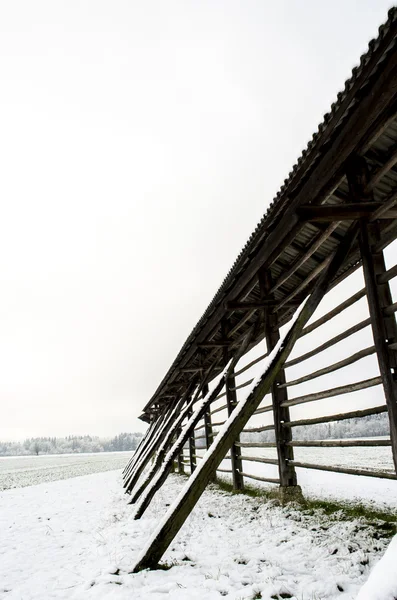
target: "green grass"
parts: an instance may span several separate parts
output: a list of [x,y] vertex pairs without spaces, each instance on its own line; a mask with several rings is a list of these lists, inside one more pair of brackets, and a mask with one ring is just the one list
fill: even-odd
[[[310,516],[318,516],[325,515],[336,518],[341,521],[348,521],[359,519],[363,520],[363,526],[372,526],[375,530],[375,537],[384,538],[390,538],[397,533],[397,515],[391,511],[387,511],[374,508],[362,503],[357,503],[329,500],[324,500],[306,497],[303,503],[293,502],[294,509],[299,510],[305,515]],[[261,498],[268,501],[278,501],[277,488],[269,490],[258,488],[252,485],[247,485],[243,491],[234,491],[231,483],[218,479],[216,484],[213,485],[226,492],[233,494],[244,494],[254,498]],[[288,504],[284,507],[288,513]]]

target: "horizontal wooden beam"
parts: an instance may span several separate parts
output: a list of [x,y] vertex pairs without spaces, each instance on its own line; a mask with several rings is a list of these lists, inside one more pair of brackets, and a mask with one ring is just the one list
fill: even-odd
[[344,474],[373,477],[397,480],[397,475],[390,473],[378,471],[369,471],[361,469],[356,469],[340,467],[336,467],[320,465],[295,461],[290,461],[293,466],[300,468],[312,469],[317,470],[333,472]]
[[198,344],[198,348],[222,348],[231,346],[233,344],[233,340],[230,340],[226,341],[209,341]]
[[390,439],[372,439],[368,440],[352,439],[345,439],[343,440],[324,440],[302,441],[295,441],[287,442],[288,445],[295,447],[357,447],[384,446],[390,446],[391,444]]
[[270,301],[252,302],[244,302],[230,301],[225,304],[226,311],[245,310],[249,311],[254,310],[263,310],[264,308],[277,306],[277,300],[268,300]]
[[359,204],[353,203],[336,205],[302,206],[296,210],[300,219],[305,221],[324,222],[334,221],[353,220],[370,217],[378,210],[378,218],[387,219],[392,219],[397,218],[397,211],[388,209],[384,212],[379,210],[383,207],[383,203],[377,202],[360,202]]
[[368,409],[352,411],[346,413],[342,413],[320,417],[315,418],[298,420],[296,421],[286,422],[282,424],[285,427],[295,427],[319,424],[351,419],[352,418],[359,418],[387,412],[387,408],[386,404],[379,406],[373,407]]
[[323,399],[357,391],[382,384],[382,378],[379,376],[351,384],[345,385],[330,389],[297,397],[286,401],[281,404],[281,406],[292,406],[305,403]]

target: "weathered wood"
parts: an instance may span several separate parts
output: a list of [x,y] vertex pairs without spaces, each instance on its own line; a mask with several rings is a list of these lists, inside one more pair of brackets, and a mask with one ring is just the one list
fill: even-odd
[[[241,355],[243,355],[251,340],[254,331],[253,329],[246,335],[246,341],[231,360],[211,392],[207,392],[207,394],[199,405],[195,410],[184,431],[180,434],[165,458],[159,456],[157,460],[161,460],[162,464],[161,471],[156,472],[157,465],[154,465],[140,489],[135,495],[131,503],[136,500],[141,493],[144,492],[136,509],[135,519],[140,518],[150,503],[153,497],[163,484],[172,468],[175,458],[181,450],[197,424],[208,410],[219,392],[225,384],[228,374],[232,372]],[[212,478],[215,478],[215,473]]]
[[205,342],[198,344],[198,348],[204,348],[202,349],[209,348],[221,348],[228,347],[233,343],[231,339],[227,341],[211,341]]
[[[317,237],[307,250],[295,260],[289,269],[278,278],[275,282],[271,284],[271,288],[266,292],[270,297],[281,286],[311,257],[332,234],[338,226],[340,222],[336,222],[331,225]],[[271,301],[275,302],[274,297]]]
[[382,206],[370,217],[370,221],[374,221],[382,217],[386,212],[394,207],[397,202],[397,190],[394,190],[382,204]]
[[267,464],[278,465],[278,459],[265,458],[261,457],[255,457],[242,455],[242,461],[246,461],[257,462]]
[[363,190],[365,196],[369,194],[376,186],[385,174],[389,172],[392,167],[397,163],[397,151],[395,148],[391,154],[385,162],[373,173],[368,181],[368,178]]
[[217,437],[212,446],[198,466],[194,475],[187,483],[162,522],[152,535],[147,546],[141,553],[132,571],[137,572],[143,569],[154,567],[179,531],[224,457],[227,450],[258,407],[264,396],[269,392],[274,381],[285,362],[303,328],[318,306],[327,291],[329,283],[333,279],[355,239],[357,228],[351,228],[345,239],[340,245],[331,263],[317,282],[314,289],[295,320],[281,341],[274,349],[269,357],[267,367],[264,374],[258,378],[257,384],[251,391],[244,402],[238,410],[233,411],[223,429],[223,433]]
[[263,482],[269,483],[280,484],[280,479],[270,478],[266,478],[250,474],[248,474],[244,472],[242,472],[241,475],[247,478]]
[[334,337],[310,351],[298,357],[287,362],[285,366],[287,368],[295,365],[308,359],[327,349],[332,346],[363,329],[371,324],[371,320],[372,319],[368,318],[355,325]]
[[311,281],[317,277],[328,267],[332,260],[334,253],[332,253],[310,272],[308,276],[282,300],[278,303],[277,311],[279,310],[294,298],[296,295],[307,287]]
[[237,445],[242,448],[276,448],[277,446],[278,445],[274,442],[238,442]]
[[[359,207],[357,204],[324,205],[316,206],[301,206],[298,210],[298,214],[301,219],[306,221],[323,222],[336,221],[335,225],[338,226],[342,220],[355,220],[364,217],[370,217],[377,211],[383,208],[383,204],[379,202],[362,202]],[[388,219],[397,217],[395,211],[389,210],[378,212],[378,218]]]
[[242,368],[237,371],[236,370],[235,376],[237,376],[250,369],[251,367],[260,362],[268,356],[268,354],[267,352],[252,361]]
[[[242,468],[241,457],[240,459],[241,453],[237,443],[240,440],[237,436],[230,448],[232,473],[233,479],[233,489],[236,491],[240,491],[244,489],[244,483],[243,478],[241,475]],[[236,384],[235,382],[234,369],[226,376],[225,385],[228,417],[234,411],[237,405]],[[228,320],[223,320],[221,326],[222,334],[226,337],[231,329]],[[223,352],[223,357],[225,365],[230,361],[230,355],[226,348]]]
[[381,439],[363,440],[353,440],[345,439],[343,440],[325,440],[303,441],[294,441],[290,442],[291,445],[297,447],[353,447],[386,446],[390,446],[391,444],[390,440]]
[[263,426],[245,429],[244,429],[242,433],[258,433],[266,431],[274,430],[275,426],[273,425],[266,425],[268,426]]
[[[216,409],[211,410],[212,417],[215,413],[216,413],[226,409],[227,408],[227,404],[225,404],[221,406],[216,408]],[[220,398],[219,397],[215,399],[216,400]]]
[[[193,473],[196,467],[195,452],[195,442],[194,429],[192,429],[189,438],[189,461],[190,465],[191,473]],[[190,406],[188,410],[187,417],[188,421],[192,416],[193,412],[192,410],[192,406]]]
[[269,412],[273,410],[273,405],[267,405],[269,406],[262,407],[256,410],[253,414],[258,415],[258,414],[262,414],[266,412]]
[[[381,377],[388,409],[392,450],[395,468],[397,472],[397,359],[394,352],[389,350],[388,345],[397,341],[397,327],[394,315],[385,316],[383,309],[392,304],[392,297],[388,282],[381,284],[376,283],[378,276],[385,274],[386,270],[384,258],[382,250],[374,251],[381,240],[379,226],[376,222],[369,224],[363,220],[360,220],[359,246],[362,259],[364,276],[367,290],[368,305],[371,318],[371,324]],[[361,157],[356,157],[350,162],[347,173],[350,193],[354,201],[361,203],[367,199],[368,190],[371,190],[368,179],[368,170],[365,160]]]
[[[292,439],[292,433],[291,429],[286,429],[281,426],[282,422],[290,420],[289,408],[283,405],[288,398],[287,390],[281,386],[286,383],[285,371],[281,368],[272,385],[271,391],[272,397],[274,429],[279,464],[278,465],[280,484],[284,487],[297,485],[297,478],[295,470],[289,461],[294,459],[293,449],[286,444]],[[274,349],[280,338],[279,330],[277,328],[277,316],[266,309],[263,314],[266,346],[269,353]],[[266,270],[261,269],[258,274],[258,279],[261,297],[263,298],[267,297],[274,298],[274,290],[276,286],[272,282],[270,270]],[[328,238],[331,232],[328,228],[327,234]],[[320,235],[321,243],[325,240]]]
[[386,316],[393,315],[396,311],[397,313],[397,302],[390,305],[391,306],[386,306],[383,310],[383,314]]
[[124,484],[127,493],[131,492],[142,474],[145,468],[160,445],[169,432],[173,430],[174,426],[174,418],[173,420],[174,413],[177,415],[184,405],[195,384],[195,379],[193,377],[192,381],[177,403],[172,405],[167,418],[164,423],[164,424],[137,464],[134,470]]
[[327,367],[320,369],[309,374],[296,379],[292,380],[280,385],[280,388],[285,387],[289,387],[303,383],[333,372],[358,361],[365,357],[369,356],[375,353],[375,346],[371,346],[360,351],[354,354],[347,358],[332,364]]
[[351,384],[340,386],[322,391],[305,395],[290,399],[285,402],[285,406],[292,406],[305,403],[341,395],[382,384],[382,380],[380,376]]
[[309,425],[326,423],[344,420],[354,418],[358,418],[382,413],[387,412],[387,408],[385,404],[381,406],[374,407],[367,409],[351,411],[346,413],[340,413],[332,415],[308,419],[304,419],[282,423],[284,427],[296,427]]
[[380,478],[396,480],[397,479],[397,475],[390,473],[378,471],[369,471],[361,469],[355,469],[351,468],[339,467],[326,466],[309,463],[294,461],[294,465],[295,467],[325,471],[333,472],[352,475],[364,476]]
[[277,306],[277,301],[273,300],[264,300],[260,302],[230,302],[226,303],[225,307],[226,311],[247,310],[251,311],[254,310],[263,310],[263,308],[271,306],[272,307]]
[[390,228],[386,231],[382,231],[382,235],[380,239],[371,246],[371,250],[372,254],[379,254],[383,250],[390,244],[396,240],[397,234],[397,224],[394,220]]
[[397,276],[397,265],[396,265],[391,268],[383,273],[377,275],[377,284],[382,284],[387,282]]

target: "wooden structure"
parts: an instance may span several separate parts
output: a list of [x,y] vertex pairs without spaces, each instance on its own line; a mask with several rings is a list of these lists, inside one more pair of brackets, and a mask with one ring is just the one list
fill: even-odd
[[[299,469],[320,470],[397,480],[397,302],[393,300],[391,282],[397,275],[397,264],[386,265],[384,252],[397,239],[397,9],[390,9],[389,16],[338,97],[226,277],[210,305],[193,330],[157,390],[144,409],[141,418],[151,424],[146,435],[124,472],[124,485],[136,507],[135,518],[139,518],[174,467],[190,476],[183,494],[177,500],[143,552],[134,570],[155,566],[207,485],[218,474],[230,475],[235,490],[241,490],[248,479],[279,485],[284,490],[297,487]],[[383,471],[313,463],[294,459],[294,448],[390,445],[395,468]],[[387,412],[391,431],[388,439],[306,441],[293,438],[295,428],[352,419]],[[369,406],[360,406],[337,412],[318,409],[318,416],[294,414],[302,405],[321,406],[319,401],[369,389],[377,390]],[[321,378],[336,373],[341,374],[371,357],[376,358],[379,370],[370,377],[324,389]],[[362,270],[364,286],[308,324],[324,296],[330,297],[345,282],[353,281]],[[328,356],[342,341],[349,353],[338,360],[297,373],[297,367],[318,356]],[[324,327],[346,317],[348,321],[342,332],[326,337]],[[252,435],[273,431],[273,441],[244,441],[247,434]],[[318,381],[320,390],[294,395],[294,388]],[[369,346],[354,342],[359,332],[373,335]],[[359,314],[367,306],[367,315],[356,323],[351,308]],[[251,463],[263,466],[263,474],[248,472]],[[300,344],[311,337],[311,349],[299,353]],[[140,482],[141,474],[154,456],[147,476]],[[258,453],[264,449],[274,449],[271,457]],[[288,360],[295,347],[299,352]],[[298,316],[295,311],[305,301]],[[289,331],[280,334],[286,324]]]

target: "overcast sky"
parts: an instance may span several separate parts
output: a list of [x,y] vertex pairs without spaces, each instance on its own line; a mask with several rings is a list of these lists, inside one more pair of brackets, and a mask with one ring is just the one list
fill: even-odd
[[20,439],[29,436],[88,433],[103,435],[146,428],[136,419],[157,386],[320,121],[386,17],[390,2],[385,0],[239,0],[47,0],[1,0],[0,5],[0,208],[1,293],[0,298],[0,440]]

